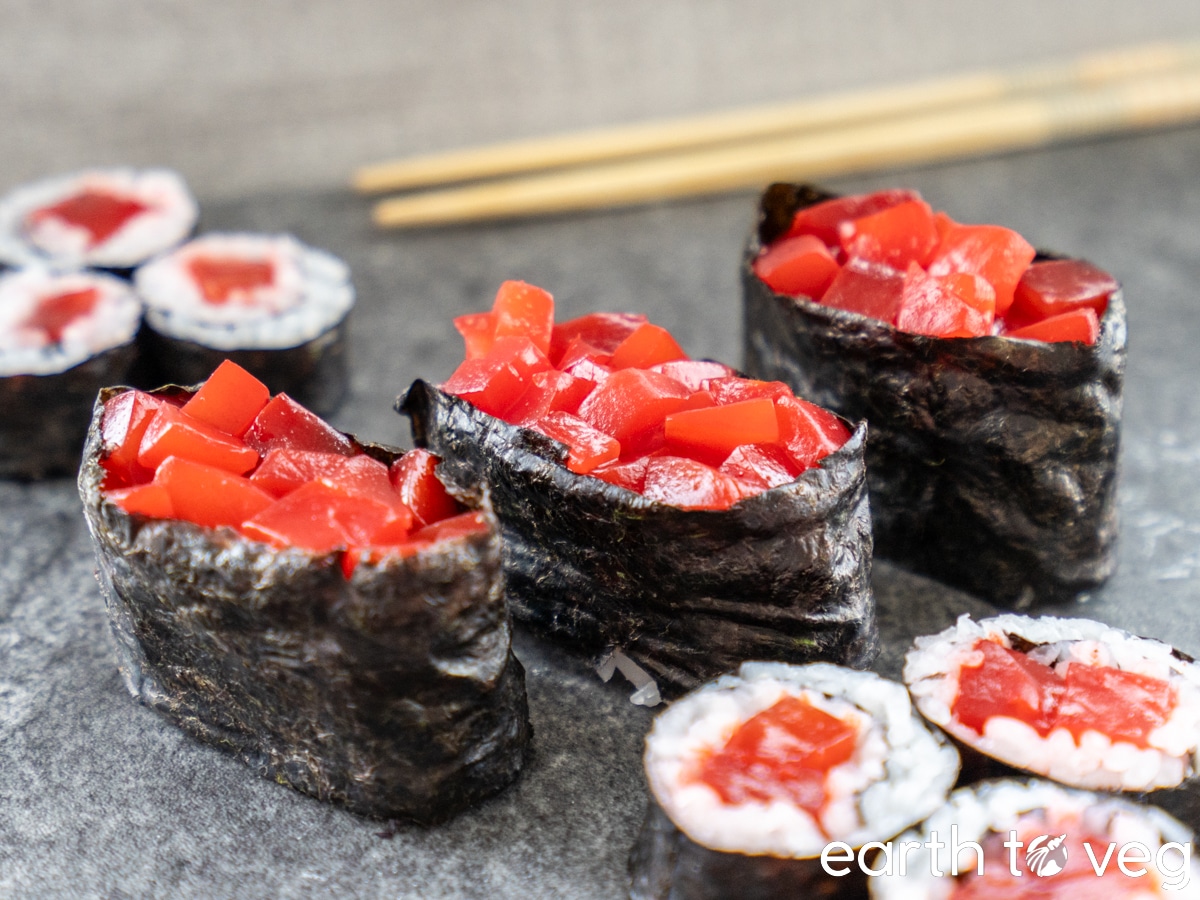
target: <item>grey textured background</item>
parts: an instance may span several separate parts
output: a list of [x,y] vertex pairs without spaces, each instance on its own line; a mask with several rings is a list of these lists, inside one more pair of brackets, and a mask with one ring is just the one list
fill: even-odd
[[[407,426],[390,409],[392,398],[417,375],[443,379],[462,353],[449,316],[486,307],[502,278],[526,278],[555,292],[563,316],[595,309],[639,309],[674,331],[692,355],[740,358],[736,265],[754,206],[750,195],[494,226],[386,235],[370,229],[366,204],[343,188],[353,166],[394,155],[573,127],[675,114],[1171,37],[1200,37],[1200,6],[1192,2],[1014,2],[985,6],[948,0],[810,2],[492,3],[345,2],[0,2],[0,191],[34,177],[95,163],[166,164],[180,169],[199,195],[205,228],[289,230],[348,259],[361,296],[351,336],[355,367],[351,397],[334,421],[370,439],[407,443]],[[616,897],[625,890],[624,861],[644,807],[639,751],[650,714],[626,703],[627,685],[600,685],[584,664],[521,634],[517,649],[528,668],[537,755],[518,785],[495,800],[439,829],[402,828],[388,841],[369,823],[254,777],[240,765],[192,741],[128,699],[117,675],[74,484],[59,481],[36,485],[0,483],[0,897]],[[1039,246],[1082,255],[1114,271],[1125,284],[1131,333],[1120,500],[1123,523],[1120,573],[1086,605],[1060,611],[1096,616],[1200,654],[1200,626],[1193,612],[1200,563],[1200,379],[1197,230],[1200,213],[1200,129],[1180,129],[1006,156],[839,180],[842,191],[908,184],[962,221],[995,221],[1018,228]],[[878,668],[892,674],[911,635],[945,626],[961,611],[988,612],[985,604],[880,563],[874,581],[887,644]]]

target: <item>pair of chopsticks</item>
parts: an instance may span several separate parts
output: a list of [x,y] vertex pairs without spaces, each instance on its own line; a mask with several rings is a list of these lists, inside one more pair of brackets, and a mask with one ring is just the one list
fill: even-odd
[[[378,202],[372,216],[381,227],[417,227],[579,211],[757,188],[776,180],[805,180],[879,168],[1032,147],[1088,135],[1167,126],[1200,119],[1200,43],[1167,43],[1135,47],[1078,58],[1069,62],[1008,71],[986,71],[892,87],[826,96],[800,102],[514,142],[365,166],[354,175],[354,187],[361,192],[419,191]],[[458,182],[477,182],[449,188],[440,186]]]

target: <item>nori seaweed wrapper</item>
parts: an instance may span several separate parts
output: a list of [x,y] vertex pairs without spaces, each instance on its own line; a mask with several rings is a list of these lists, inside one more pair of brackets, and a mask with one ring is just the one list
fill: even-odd
[[106,350],[60,373],[38,375],[22,374],[0,377],[0,477],[30,479],[69,474],[78,470],[95,399],[101,387],[125,380],[136,354],[135,342],[131,341]]
[[539,632],[596,657],[616,647],[651,674],[664,697],[678,695],[747,660],[828,661],[864,668],[876,656],[878,640],[870,578],[871,541],[863,456],[865,425],[860,425],[846,444],[793,482],[741,501],[727,510],[686,510],[662,504],[596,478],[572,473],[565,467],[566,447],[545,436],[490,416],[467,402],[418,379],[397,402],[397,409],[411,417],[414,441],[444,459],[439,473],[462,492],[487,488],[501,526],[508,597],[516,617]]
[[194,341],[161,333],[147,324],[139,337],[144,358],[138,377],[144,386],[168,383],[189,384],[203,382],[225,358],[231,360],[265,383],[273,393],[285,393],[319,415],[327,415],[338,407],[348,387],[347,342],[348,315],[312,339],[291,348],[219,350]]
[[1067,599],[1103,583],[1115,568],[1117,464],[1126,340],[1125,308],[1120,290],[1111,295],[1096,345],[1020,341],[1001,337],[939,338],[906,333],[875,319],[773,292],[751,269],[759,250],[785,231],[797,209],[834,197],[811,186],[775,184],[762,196],[759,227],[749,240],[742,260],[746,369],[755,377],[785,381],[798,393],[851,419],[866,418],[871,428],[866,457],[877,553],[1002,605],[1018,608]]
[[[133,516],[103,498],[100,425],[104,402],[125,388],[110,388],[99,395],[78,482],[99,565],[99,577],[125,683],[134,696],[195,737],[234,755],[261,775],[366,816],[438,823],[513,782],[526,758],[530,736],[523,668],[510,649],[510,622],[503,600],[497,531],[440,544],[409,557],[359,564],[348,581],[342,574],[337,553],[315,556],[300,550],[279,550],[243,538],[231,529],[209,529],[186,522]],[[385,462],[399,454],[374,445],[359,446]]]
[[655,800],[651,796],[646,817],[629,859],[632,900],[726,900],[735,896],[741,900],[791,900],[797,898],[840,898],[855,900],[868,897],[867,876],[855,865],[843,876],[833,876],[824,871],[819,857],[795,859],[761,855],[755,856],[713,850],[695,842],[677,828]]

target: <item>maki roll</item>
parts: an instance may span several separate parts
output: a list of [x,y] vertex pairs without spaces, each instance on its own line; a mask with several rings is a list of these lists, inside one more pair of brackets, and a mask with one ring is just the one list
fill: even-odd
[[783,385],[741,379],[720,363],[690,360],[666,331],[637,315],[598,313],[555,325],[551,295],[518,281],[502,285],[492,310],[455,321],[467,342],[467,359],[441,388],[417,380],[396,406],[411,417],[415,442],[443,458],[442,475],[461,492],[486,488],[501,524],[508,596],[516,616],[537,630],[595,657],[612,661],[639,686],[639,699],[678,694],[751,658],[798,662],[821,660],[865,667],[877,651],[877,633],[869,582],[870,532],[863,462],[864,426],[852,430],[837,417],[796,397]]
[[55,177],[19,187],[0,199],[0,266],[40,265],[61,270],[88,267],[106,269],[125,274],[149,258],[182,242],[192,231],[198,217],[198,206],[179,175],[169,170],[116,168],[91,170]]
[[871,843],[886,841],[925,818],[944,803],[958,773],[958,754],[938,735],[929,731],[913,712],[903,686],[878,676],[827,664],[800,666],[745,662],[736,675],[726,675],[679,700],[657,717],[646,740],[645,765],[651,796],[649,815],[631,856],[632,896],[638,900],[718,898],[864,897],[866,876],[854,861],[868,858]]
[[936,635],[918,638],[906,657],[904,678],[922,715],[953,737],[964,750],[965,769],[978,774],[1000,774],[1015,768],[1079,788],[1146,793],[1179,786],[1195,775],[1200,758],[1200,666],[1163,642],[1137,637],[1101,623],[1085,619],[1031,618],[1009,614],[976,622],[964,615],[956,625]]
[[306,246],[290,235],[208,234],[136,270],[135,284],[147,307],[144,341],[148,363],[157,382],[198,383],[226,357],[238,363],[277,392],[284,392],[321,414],[332,411],[342,399],[349,379],[346,358],[347,318],[356,298],[346,264],[329,253]]
[[777,378],[850,419],[865,418],[872,428],[867,458],[876,551],[882,555],[1011,608],[1071,598],[1104,582],[1115,567],[1116,474],[1126,340],[1125,308],[1117,282],[1088,263],[1040,255],[1017,233],[993,225],[963,225],[932,209],[913,192],[897,190],[840,198],[808,186],[778,184],[768,189],[743,260],[746,367],[756,377]]
[[1187,827],[1156,808],[1034,780],[989,782],[959,790],[918,830],[904,834],[891,846],[887,861],[875,864],[879,875],[869,880],[872,900],[986,900],[1003,897],[1013,900],[1042,900],[1092,898],[1111,900],[1200,897],[1200,869],[1191,857],[1193,835]]
[[136,357],[135,339],[141,319],[141,305],[126,282],[98,273],[53,274],[41,269],[26,269],[0,275],[0,477],[38,478],[77,470],[95,396],[102,386],[123,380]]
[[435,475],[436,459],[424,451],[402,454],[337,432],[284,394],[275,395],[238,366],[226,362],[196,391],[171,387],[150,393],[122,388],[105,389],[97,404],[78,481],[125,684],[134,696],[195,737],[231,753],[261,775],[367,816],[438,822],[498,791],[518,776],[530,737],[523,669],[510,650],[510,626],[503,600],[498,537],[488,510],[463,510]]

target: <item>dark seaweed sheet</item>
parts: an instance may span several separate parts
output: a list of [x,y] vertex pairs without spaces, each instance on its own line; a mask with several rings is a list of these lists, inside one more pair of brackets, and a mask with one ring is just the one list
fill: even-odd
[[[530,738],[523,668],[511,652],[509,620],[502,596],[497,532],[442,544],[407,558],[357,566],[350,581],[342,576],[337,553],[317,557],[299,550],[280,551],[242,538],[235,531],[130,515],[102,498],[99,425],[103,402],[123,389],[108,389],[97,400],[79,484],[122,673],[130,693],[193,736],[236,756],[261,775],[367,816],[439,822],[501,789],[516,777],[526,757]],[[380,459],[396,455],[385,448],[366,444],[363,449]]]
[[875,657],[878,641],[870,579],[871,540],[863,461],[864,427],[860,424],[847,444],[793,482],[748,499],[725,511],[679,510],[566,468],[564,445],[479,411],[473,405],[418,379],[397,402],[397,409],[411,417],[415,442],[443,458],[440,475],[465,492],[485,485],[501,525],[508,597],[515,616],[538,631],[595,657],[617,647],[650,673],[666,696],[687,690],[750,659],[802,662],[822,660],[864,668]]
[[230,359],[264,382],[273,393],[283,392],[320,415],[330,414],[340,403],[348,387],[347,338],[348,316],[310,340],[291,348],[218,350],[187,339],[166,335],[146,325],[140,337],[144,357],[139,372],[139,386],[150,386],[168,383],[191,384],[202,382],[226,359]]
[[16,375],[0,377],[0,477],[34,479],[71,473],[78,469],[96,396],[102,387],[124,381],[136,355],[135,343],[131,341],[105,351],[61,373],[42,375]]
[[1126,339],[1125,306],[1119,290],[1110,300],[1096,345],[1018,341],[997,337],[948,339],[909,334],[877,320],[775,293],[754,275],[751,264],[762,245],[780,234],[796,209],[833,196],[809,185],[773,185],[763,194],[759,228],[748,241],[743,260],[746,369],[755,377],[784,380],[797,392],[852,419],[866,418],[871,428],[866,457],[877,553],[1001,604],[1019,608],[1067,599],[1105,582],[1115,567],[1117,463]]
[[856,865],[845,876],[833,877],[825,872],[818,858],[786,859],[769,856],[755,856],[711,850],[693,841],[677,828],[651,796],[645,820],[630,857],[631,900],[759,900],[790,900],[794,898],[838,898],[842,900],[859,900],[868,896],[867,877]]

